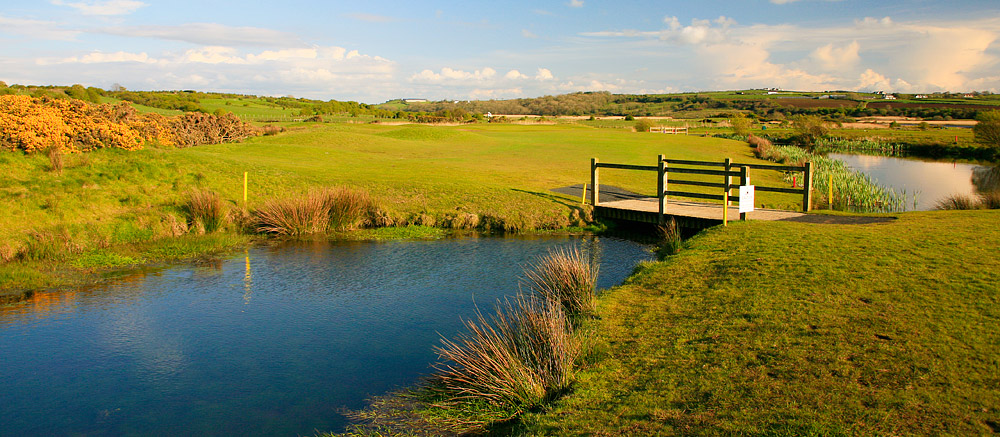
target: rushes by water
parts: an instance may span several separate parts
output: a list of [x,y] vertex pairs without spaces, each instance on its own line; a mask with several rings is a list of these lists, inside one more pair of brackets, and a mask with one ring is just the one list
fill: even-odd
[[936,206],[937,210],[963,210],[986,209],[1000,209],[1000,190],[978,194],[978,196],[974,196],[958,194],[950,196],[938,202]]
[[302,197],[281,198],[269,200],[256,211],[258,232],[290,236],[299,236],[355,228],[374,210],[374,200],[365,192],[341,187],[312,192]]
[[443,362],[436,365],[436,373],[431,379],[432,389],[444,396],[444,406],[485,403],[512,416],[539,405],[553,398],[568,387],[572,378],[573,363],[579,353],[568,317],[559,305],[546,299],[535,297],[519,296],[501,303],[496,314],[488,318],[479,313],[477,319],[464,322],[467,332],[458,335],[455,340],[443,339],[443,345],[434,348]]
[[201,226],[207,234],[219,229],[224,225],[227,215],[225,202],[219,194],[213,191],[206,189],[197,189],[190,192],[184,208],[190,220],[192,226],[196,227]]
[[525,272],[525,281],[528,288],[547,299],[561,304],[568,315],[573,316],[590,313],[595,309],[594,293],[598,270],[596,265],[592,266],[578,248],[552,250],[546,255],[533,262]]
[[826,198],[832,176],[834,198],[832,202],[835,209],[863,212],[893,212],[906,210],[906,192],[897,192],[890,187],[882,186],[863,173],[852,170],[842,161],[810,153],[803,149],[792,146],[758,146],[756,153],[761,158],[791,165],[800,165],[806,162],[812,162],[814,167],[813,188],[818,195]]

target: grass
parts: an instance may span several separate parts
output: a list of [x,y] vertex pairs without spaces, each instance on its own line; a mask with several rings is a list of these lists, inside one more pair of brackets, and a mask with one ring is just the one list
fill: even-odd
[[646,264],[628,283],[600,299],[597,318],[585,330],[596,339],[571,393],[543,411],[527,413],[513,435],[647,435],[670,434],[861,435],[972,435],[992,433],[1000,421],[1000,390],[997,382],[1000,335],[994,327],[1000,320],[997,283],[1000,211],[944,211],[905,214],[891,224],[811,226],[807,224],[747,222],[714,229],[686,242],[684,251],[661,262]]
[[[64,155],[62,173],[52,172],[50,160],[45,154],[0,153],[0,165],[5,171],[0,190],[0,255],[20,252],[31,246],[31,255],[14,262],[20,272],[34,268],[40,278],[62,268],[47,265],[48,260],[66,260],[120,244],[168,244],[172,239],[200,231],[189,203],[189,193],[211,191],[219,196],[208,203],[228,210],[231,223],[204,226],[207,232],[214,226],[229,234],[237,232],[256,210],[272,199],[296,198],[320,186],[345,186],[370,193],[380,207],[370,219],[372,225],[418,225],[497,232],[536,232],[582,225],[589,212],[577,198],[551,193],[550,189],[589,181],[589,159],[596,156],[604,162],[649,163],[667,147],[679,159],[719,159],[728,155],[738,161],[754,161],[745,145],[735,141],[687,136],[642,134],[574,125],[487,125],[437,126],[318,123],[291,123],[281,134],[253,138],[238,144],[210,145],[179,149],[150,147],[134,152],[104,149],[89,153]],[[648,194],[655,191],[655,173],[604,171],[601,182]],[[0,294],[38,285],[38,280],[0,281]],[[778,194],[763,201],[795,209],[796,196]],[[249,173],[247,204],[243,202],[243,172]]]
[[559,304],[566,314],[573,318],[591,313],[595,307],[595,291],[598,272],[597,267],[587,260],[585,254],[577,248],[553,250],[531,263],[525,270],[524,283],[528,289],[550,301]]
[[[546,299],[522,296],[503,301],[495,314],[487,318],[480,313],[475,320],[465,320],[466,331],[459,334],[455,340],[442,339],[442,346],[434,348],[440,359],[430,380],[429,391],[439,399],[438,406],[457,412],[456,418],[469,411],[485,411],[496,420],[503,420],[519,415],[552,399],[566,389],[572,380],[573,364],[578,352],[578,346],[573,337],[569,320],[559,305]],[[458,420],[458,426],[471,424],[464,420]]]

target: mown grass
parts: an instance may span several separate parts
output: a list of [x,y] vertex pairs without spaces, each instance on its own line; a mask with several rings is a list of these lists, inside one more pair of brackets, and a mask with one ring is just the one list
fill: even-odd
[[[569,125],[486,125],[439,126],[315,123],[291,123],[282,134],[254,138],[238,144],[211,145],[180,149],[150,147],[134,152],[107,150],[63,156],[63,171],[52,173],[50,159],[43,154],[0,153],[0,167],[6,172],[0,186],[0,258],[19,264],[18,270],[52,271],[47,267],[27,267],[25,263],[66,262],[90,252],[124,244],[165,244],[176,237],[212,230],[232,235],[245,231],[251,213],[273,199],[299,198],[317,187],[343,186],[369,193],[380,207],[371,225],[417,225],[496,232],[543,231],[585,225],[589,212],[579,199],[553,193],[548,190],[589,181],[589,159],[596,156],[604,162],[653,163],[660,152],[684,159],[721,159],[727,156],[739,161],[753,161],[749,149],[739,142],[690,136],[647,135]],[[226,219],[207,226],[193,217],[188,193],[211,191],[222,201],[209,204],[229,212]],[[602,182],[645,193],[654,191],[656,174],[606,170],[601,176]],[[0,281],[0,290],[36,286],[37,280]],[[765,201],[794,208],[796,197],[777,195]],[[249,173],[248,200],[243,202],[243,172]],[[107,257],[107,268],[124,263]]]
[[1000,211],[943,211],[905,214],[892,223],[865,225],[817,225],[771,222],[748,222],[713,229],[685,243],[685,250],[660,262],[646,264],[628,283],[601,298],[597,318],[587,329],[596,340],[571,394],[545,411],[527,414],[513,434],[550,435],[764,434],[769,435],[970,435],[994,433],[1000,420],[1000,334],[995,328],[1000,320],[999,270]]

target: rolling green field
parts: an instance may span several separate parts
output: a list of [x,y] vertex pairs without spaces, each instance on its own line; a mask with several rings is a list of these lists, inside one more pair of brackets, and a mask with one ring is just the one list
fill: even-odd
[[[342,185],[367,190],[396,224],[440,224],[447,214],[473,213],[505,230],[563,229],[585,214],[579,198],[552,193],[550,189],[589,182],[589,158],[598,157],[601,161],[653,165],[659,153],[682,159],[720,159],[728,156],[739,162],[756,162],[745,143],[720,139],[640,133],[566,125],[533,126],[480,124],[456,126],[302,123],[289,125],[286,133],[253,138],[244,142],[179,149],[149,148],[135,152],[108,150],[65,156],[63,172],[52,172],[47,156],[8,152],[0,153],[0,164],[8,174],[0,184],[0,252],[7,260],[20,250],[30,262],[0,263],[0,288],[10,290],[63,284],[58,278],[73,277],[84,271],[160,260],[149,248],[177,236],[190,234],[183,206],[189,191],[204,187],[221,194],[233,212],[250,211],[269,199],[300,196],[315,188]],[[645,193],[655,192],[655,172],[602,171],[602,182]],[[761,196],[760,203],[797,209],[797,197],[790,195]],[[756,180],[781,185],[780,174],[760,174]],[[243,172],[249,173],[248,204],[242,202]],[[72,263],[79,258],[110,260],[106,267],[97,262]],[[232,225],[225,232],[236,235]]]

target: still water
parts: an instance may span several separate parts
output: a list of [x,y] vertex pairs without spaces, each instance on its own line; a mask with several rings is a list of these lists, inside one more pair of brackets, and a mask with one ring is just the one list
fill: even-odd
[[639,261],[653,258],[648,247],[628,241],[601,237],[548,237],[544,238],[472,238],[384,243],[300,243],[249,249],[244,256],[201,265],[178,267],[124,278],[99,287],[39,294],[31,301],[0,309],[0,435],[207,435],[229,434],[312,435],[317,430],[341,430],[347,423],[341,411],[362,408],[367,397],[413,385],[428,373],[440,335],[453,336],[478,308],[487,314],[498,298],[515,294],[523,265],[553,248],[579,246],[600,264],[599,288],[619,284]]
[[[906,190],[907,200],[907,209],[928,210],[933,209],[939,201],[956,194],[972,195],[984,190],[997,189],[998,168],[974,164],[923,160],[907,158],[829,153],[828,157],[845,162],[851,168],[866,174],[876,180],[882,185],[893,188],[898,194]],[[916,209],[912,200],[916,194]]]

